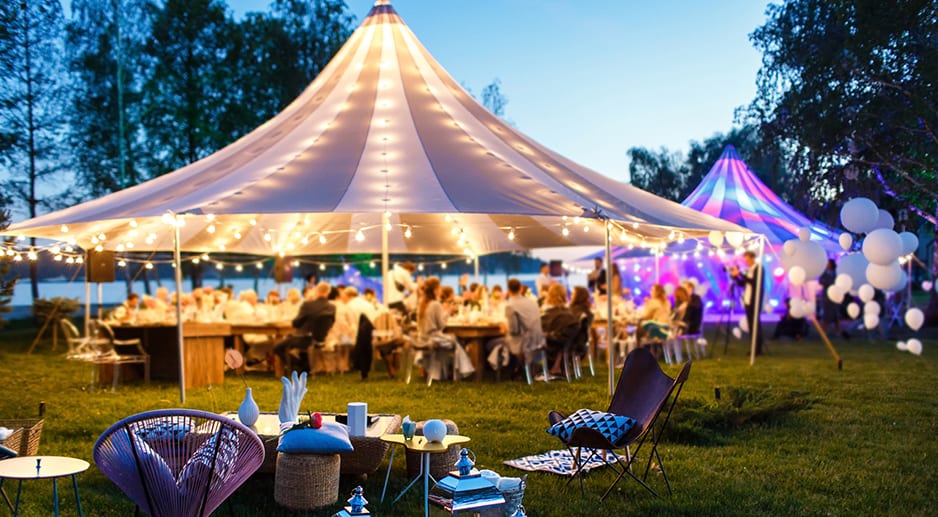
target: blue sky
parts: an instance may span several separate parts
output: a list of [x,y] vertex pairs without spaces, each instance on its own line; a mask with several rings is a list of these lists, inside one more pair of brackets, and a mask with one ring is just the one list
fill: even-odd
[[[616,179],[627,179],[627,148],[638,146],[686,151],[690,140],[700,140],[731,128],[736,107],[747,105],[755,96],[755,80],[761,57],[748,40],[748,35],[765,21],[765,0],[722,0],[718,1],[666,0],[647,2],[627,0],[392,0],[392,5],[425,46],[452,76],[479,96],[483,87],[498,78],[509,101],[505,115],[518,129],[565,156]],[[249,11],[266,11],[268,0],[229,0],[229,6],[239,15]],[[374,0],[345,0],[359,23],[367,14]]]

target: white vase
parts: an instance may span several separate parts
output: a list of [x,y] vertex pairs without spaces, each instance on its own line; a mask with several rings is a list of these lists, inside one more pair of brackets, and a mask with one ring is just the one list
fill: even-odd
[[245,397],[238,410],[238,418],[241,423],[249,427],[254,425],[258,419],[259,415],[259,409],[253,398],[252,392],[252,388],[247,387]]

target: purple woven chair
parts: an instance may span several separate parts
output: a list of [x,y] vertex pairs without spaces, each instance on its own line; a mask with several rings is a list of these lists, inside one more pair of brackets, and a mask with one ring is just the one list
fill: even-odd
[[253,431],[238,422],[210,412],[182,409],[169,409],[146,412],[126,418],[112,425],[98,438],[93,451],[94,460],[99,469],[113,482],[142,510],[149,515],[181,517],[210,515],[250,476],[260,467],[264,459],[263,443]]

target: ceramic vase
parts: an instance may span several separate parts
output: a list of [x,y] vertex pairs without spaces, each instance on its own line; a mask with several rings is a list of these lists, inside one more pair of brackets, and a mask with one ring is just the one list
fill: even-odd
[[250,427],[254,425],[258,419],[259,415],[259,409],[253,398],[252,392],[252,388],[247,387],[245,397],[238,410],[239,421],[243,424]]

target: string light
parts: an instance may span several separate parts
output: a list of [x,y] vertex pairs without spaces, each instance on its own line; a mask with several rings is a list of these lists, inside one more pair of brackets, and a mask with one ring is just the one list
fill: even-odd
[[150,262],[148,262],[145,264],[145,268],[148,270],[152,270],[154,267],[152,263]]
[[515,233],[513,228],[512,227],[509,231],[507,238],[512,241],[515,239]]
[[355,240],[359,242],[363,242],[365,238],[364,234],[360,228],[356,233],[355,236]]
[[405,228],[404,236],[408,239],[412,237],[412,231],[409,225]]

